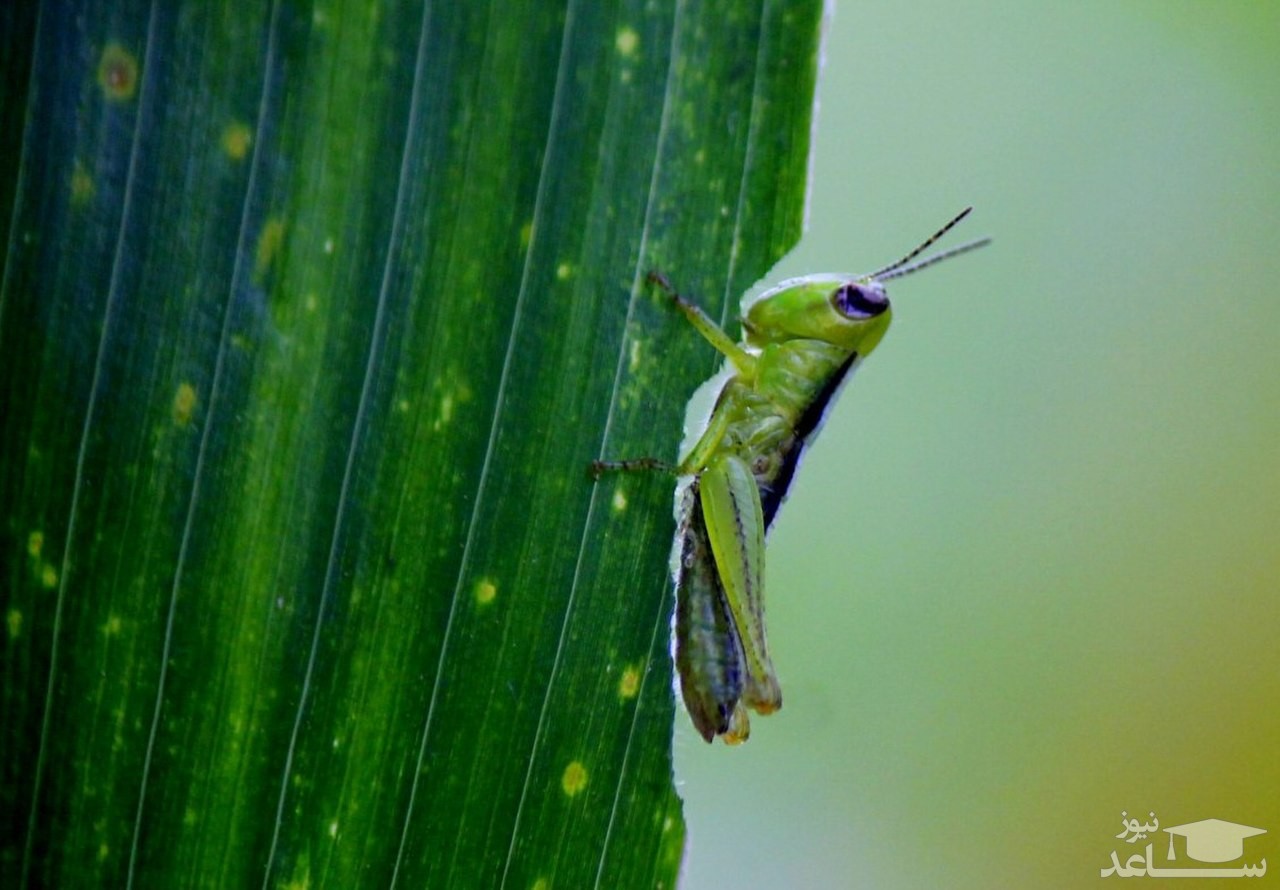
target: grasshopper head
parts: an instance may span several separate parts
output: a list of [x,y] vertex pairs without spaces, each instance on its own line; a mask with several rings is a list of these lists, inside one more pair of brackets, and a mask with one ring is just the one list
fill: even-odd
[[766,292],[750,307],[742,323],[748,344],[761,348],[769,344],[795,339],[811,339],[828,343],[865,357],[882,340],[891,320],[890,306],[884,287],[884,282],[913,273],[942,261],[988,244],[990,239],[984,238],[917,260],[918,256],[969,214],[972,208],[966,208],[932,236],[897,262],[865,276],[818,275],[789,280]]
[[864,356],[871,351],[887,331],[892,315],[884,287],[875,279],[838,276],[810,276],[784,282],[766,293],[750,307],[744,320],[744,329],[749,343],[757,347],[793,339],[812,339],[832,344]]

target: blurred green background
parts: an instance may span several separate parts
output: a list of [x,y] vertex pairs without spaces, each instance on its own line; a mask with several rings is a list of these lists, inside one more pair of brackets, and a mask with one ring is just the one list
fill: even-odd
[[735,750],[703,746],[682,714],[677,722],[676,762],[690,828],[684,887],[1076,887],[1098,884],[1112,852],[1141,852],[1117,839],[1122,811],[1169,826],[1212,817],[1269,829],[1245,844],[1246,860],[1280,864],[1280,301],[1280,5],[1231,2],[902,3],[845,0],[836,12],[825,46],[808,235],[770,279],[816,271],[864,272],[896,259],[967,203],[977,211],[947,243],[991,233],[995,246],[892,285],[895,326],[834,409],[775,527],[769,546],[769,632],[787,703],[780,715],[755,721],[751,743]]

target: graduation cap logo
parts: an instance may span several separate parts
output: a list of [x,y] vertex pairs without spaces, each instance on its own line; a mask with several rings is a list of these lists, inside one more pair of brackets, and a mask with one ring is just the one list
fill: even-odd
[[1266,830],[1215,819],[1207,819],[1191,823],[1164,828],[1171,835],[1167,859],[1171,861],[1176,859],[1174,848],[1174,835],[1182,835],[1186,840],[1186,854],[1190,859],[1201,862],[1214,863],[1228,862],[1243,857],[1243,839],[1267,833]]

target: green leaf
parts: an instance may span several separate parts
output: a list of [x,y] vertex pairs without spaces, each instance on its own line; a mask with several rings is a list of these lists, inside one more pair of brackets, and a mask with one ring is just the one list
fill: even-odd
[[4,51],[0,138],[0,387],[0,591],[6,623],[0,691],[4,886],[387,886],[672,886],[682,857],[683,818],[671,781],[672,681],[669,654],[671,481],[656,475],[590,481],[585,468],[597,456],[675,455],[686,398],[717,361],[643,281],[656,266],[719,316],[799,237],[822,5],[814,2],[283,3],[248,16],[244,4],[132,2],[17,4],[0,15]]

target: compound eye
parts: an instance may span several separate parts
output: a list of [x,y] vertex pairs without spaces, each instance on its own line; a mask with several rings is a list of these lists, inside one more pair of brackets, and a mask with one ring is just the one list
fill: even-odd
[[833,302],[838,311],[847,317],[853,319],[866,319],[880,315],[888,309],[889,301],[882,287],[875,283],[867,284],[850,283],[837,288],[833,295]]

